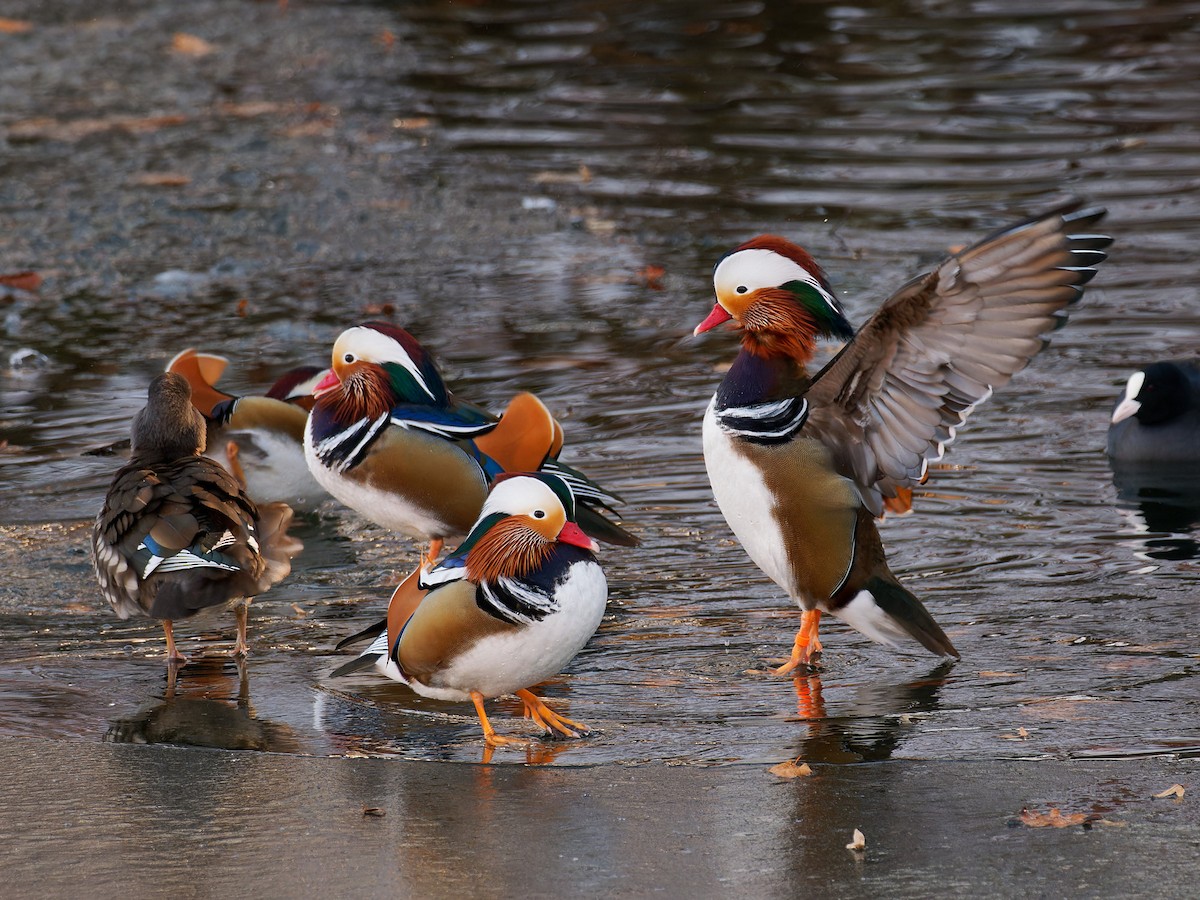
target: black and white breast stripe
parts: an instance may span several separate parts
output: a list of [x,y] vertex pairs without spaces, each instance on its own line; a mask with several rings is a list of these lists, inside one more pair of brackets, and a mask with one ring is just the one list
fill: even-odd
[[320,440],[315,447],[316,454],[323,463],[336,472],[343,472],[361,462],[375,439],[389,422],[390,413],[385,413],[374,419],[362,418],[345,429]]
[[722,429],[728,434],[756,443],[769,444],[787,441],[799,432],[808,418],[809,408],[805,397],[790,397],[783,399],[740,406],[722,407],[715,404],[714,413]]
[[549,590],[528,580],[501,577],[493,581],[483,581],[478,584],[476,594],[476,604],[490,615],[514,625],[528,625],[541,620],[560,609],[552,585]]

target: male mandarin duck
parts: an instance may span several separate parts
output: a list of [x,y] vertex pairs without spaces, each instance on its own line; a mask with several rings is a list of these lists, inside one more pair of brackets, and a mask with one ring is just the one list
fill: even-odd
[[486,717],[483,700],[513,693],[524,702],[526,716],[549,733],[575,737],[588,728],[551,711],[529,688],[561,672],[599,628],[607,600],[607,581],[593,554],[599,547],[576,523],[577,504],[567,481],[553,473],[501,474],[459,550],[431,569],[419,569],[397,588],[389,605],[386,628],[359,658],[332,672],[342,676],[374,665],[380,673],[410,686],[416,693],[441,700],[472,700],[489,746],[522,742],[497,735]]
[[314,366],[297,367],[284,374],[264,396],[235,397],[214,387],[228,364],[226,357],[203,353],[190,348],[179,353],[168,363],[167,370],[183,375],[191,385],[193,405],[205,416],[209,429],[208,455],[220,463],[235,476],[252,497],[260,501],[283,500],[298,508],[311,509],[328,497],[310,473],[304,456],[303,437],[309,411],[313,405],[312,389],[324,374],[324,370]]
[[333,346],[332,369],[313,389],[317,399],[305,431],[305,454],[315,479],[333,496],[381,526],[430,542],[425,561],[433,563],[445,539],[465,534],[477,517],[491,484],[501,472],[545,470],[566,477],[579,501],[579,517],[584,530],[602,541],[628,546],[636,545],[638,539],[603,516],[596,507],[610,510],[620,499],[556,459],[564,440],[561,426],[533,394],[519,393],[500,417],[453,397],[433,359],[408,331],[388,323],[372,322],[346,329]]
[[163,373],[150,382],[147,406],[133,418],[130,462],[116,473],[94,527],[92,545],[94,567],[104,596],[122,619],[140,613],[163,621],[169,662],[186,661],[173,640],[173,622],[211,608],[234,608],[237,621],[236,655],[245,655],[247,610],[250,600],[289,575],[292,557],[302,549],[299,542],[287,534],[293,511],[283,502],[255,505],[228,471],[202,454],[205,447],[205,422],[192,404],[188,382],[176,373]]
[[[753,561],[803,609],[801,624],[789,659],[775,674],[788,674],[819,652],[818,627],[822,613],[834,615],[877,642],[891,645],[909,636],[937,655],[960,656],[921,602],[898,582],[887,563],[874,518],[910,509],[912,487],[925,479],[928,461],[939,459],[975,405],[1008,382],[1045,345],[1043,335],[1064,321],[1066,308],[1080,297],[1112,238],[1089,232],[1106,211],[1071,204],[999,231],[947,258],[932,271],[905,283],[855,334],[820,267],[806,251],[778,236],[759,236],[725,255],[713,271],[717,305],[695,331],[697,335],[731,319],[741,334],[741,349],[708,407],[703,424],[704,456],[717,504]],[[848,341],[815,377],[807,371],[818,337]]]
[[1122,397],[1115,405],[1107,438],[1107,454],[1115,464],[1153,464],[1194,463],[1200,460],[1200,361],[1176,360],[1153,363],[1130,376]]

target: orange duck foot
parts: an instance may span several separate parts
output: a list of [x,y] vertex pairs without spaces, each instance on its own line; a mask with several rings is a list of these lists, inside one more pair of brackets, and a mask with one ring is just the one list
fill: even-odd
[[483,695],[476,691],[471,691],[470,695],[480,721],[486,743],[489,747],[508,746],[528,746],[531,740],[524,738],[507,737],[497,734],[489,722],[483,707]]
[[815,666],[814,659],[823,649],[818,637],[819,622],[821,615],[820,609],[804,610],[802,614],[802,622],[801,627],[796,636],[790,658],[782,666],[773,670],[772,674],[781,676],[790,674],[801,665]]
[[545,702],[528,690],[523,689],[516,692],[516,696],[521,699],[524,706],[524,715],[552,736],[559,734],[568,737],[577,737],[590,733],[588,726],[559,715],[549,708]]
[[173,624],[171,620],[163,620],[162,624],[166,640],[167,650],[167,661],[169,665],[176,666],[184,664],[188,661],[188,657],[179,652],[175,644],[173,637]]
[[243,604],[236,607],[235,614],[237,625],[237,635],[232,654],[235,658],[244,659],[249,651],[247,640],[247,631],[248,609],[247,605]]

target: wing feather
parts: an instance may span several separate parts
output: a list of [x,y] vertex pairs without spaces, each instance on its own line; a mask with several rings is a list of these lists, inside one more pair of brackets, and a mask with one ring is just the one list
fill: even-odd
[[1112,240],[1090,230],[1106,213],[1101,208],[1082,209],[1074,202],[998,232],[941,262],[934,270],[907,283],[888,300],[814,380],[806,396],[813,407],[809,424],[833,449],[844,474],[854,479],[871,511],[881,516],[885,500],[921,481],[931,460],[938,460],[974,407],[1004,385],[1046,345],[1045,335],[1063,323],[1069,306],[1078,300]]

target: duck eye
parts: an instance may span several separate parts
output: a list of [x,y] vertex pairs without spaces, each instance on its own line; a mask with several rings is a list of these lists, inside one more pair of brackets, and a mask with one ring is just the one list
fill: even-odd
[[344,356],[344,363],[350,364],[354,362],[355,358],[354,354],[350,353],[346,353]]
[[736,293],[740,294],[744,294],[748,291],[748,287],[744,285],[740,285],[735,288]]
[[546,517],[546,511],[539,509],[534,510],[532,514],[534,518],[538,519],[542,519]]

